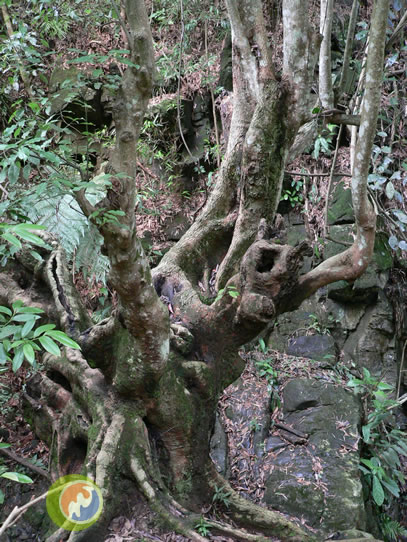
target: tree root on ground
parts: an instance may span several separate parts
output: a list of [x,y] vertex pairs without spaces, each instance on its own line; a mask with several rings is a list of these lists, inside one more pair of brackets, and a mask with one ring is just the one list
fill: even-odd
[[226,492],[231,494],[228,497],[229,504],[228,509],[228,513],[235,522],[245,527],[251,528],[263,533],[263,541],[265,536],[274,536],[283,541],[298,542],[315,542],[317,539],[314,535],[306,533],[303,529],[279,513],[259,506],[252,502],[247,500],[237,493],[223,477],[213,468],[211,474],[211,485],[224,488]]

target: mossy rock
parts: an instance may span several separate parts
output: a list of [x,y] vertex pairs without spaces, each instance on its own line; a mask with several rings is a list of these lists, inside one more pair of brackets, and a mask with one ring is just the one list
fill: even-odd
[[307,444],[303,446],[288,446],[269,459],[265,458],[262,462],[271,461],[273,468],[266,482],[265,503],[282,512],[298,517],[303,517],[311,527],[330,533],[353,528],[365,529],[366,523],[362,485],[360,480],[358,447],[359,439],[359,427],[361,420],[361,406],[358,398],[346,390],[331,383],[311,379],[297,378],[288,382],[283,392],[283,402],[284,422],[293,428],[309,435]]
[[[349,224],[354,222],[354,214],[352,202],[351,190],[344,187],[344,183],[341,181],[336,184],[333,193],[333,200],[331,205],[328,210],[328,221],[329,225],[340,224]],[[334,177],[334,180],[339,179],[339,177]]]

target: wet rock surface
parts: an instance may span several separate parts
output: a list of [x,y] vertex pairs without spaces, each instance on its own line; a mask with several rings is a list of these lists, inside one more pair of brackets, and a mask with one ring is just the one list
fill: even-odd
[[284,423],[308,435],[307,443],[302,446],[289,446],[285,448],[273,458],[268,458],[263,461],[273,461],[273,469],[266,482],[264,502],[276,509],[304,518],[307,524],[314,528],[321,528],[327,532],[354,527],[365,528],[365,514],[361,483],[359,473],[359,443],[360,405],[356,397],[349,392],[333,384],[307,379],[294,379],[287,384],[283,392],[283,401]]

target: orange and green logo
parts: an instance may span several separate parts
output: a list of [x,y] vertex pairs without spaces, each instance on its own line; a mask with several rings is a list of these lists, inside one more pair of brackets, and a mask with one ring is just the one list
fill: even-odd
[[48,492],[46,500],[47,511],[51,519],[60,527],[69,531],[78,531],[86,529],[95,523],[99,518],[102,512],[103,506],[103,500],[101,492],[98,486],[91,480],[85,476],[77,475],[70,475],[59,478],[51,487]]

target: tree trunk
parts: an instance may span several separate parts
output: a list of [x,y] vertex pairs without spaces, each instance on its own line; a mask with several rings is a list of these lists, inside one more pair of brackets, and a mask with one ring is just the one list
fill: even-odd
[[[283,7],[284,34],[284,66],[281,78],[274,73],[261,0],[226,0],[233,34],[234,108],[227,152],[208,203],[192,227],[151,273],[136,232],[134,213],[135,149],[151,90],[154,54],[143,0],[126,0],[126,34],[133,64],[125,73],[113,110],[118,140],[109,165],[113,180],[104,200],[93,208],[83,191],[75,193],[83,212],[96,224],[104,238],[104,249],[111,262],[110,280],[119,297],[118,307],[109,319],[92,326],[71,282],[61,251],[56,247],[44,256],[44,265],[30,278],[35,266],[23,257],[9,268],[7,290],[0,285],[0,303],[9,304],[18,298],[43,308],[49,317],[81,344],[81,352],[66,349],[63,358],[44,355],[45,373],[34,377],[27,387],[24,404],[39,436],[51,445],[51,476],[58,477],[72,473],[86,474],[100,486],[105,502],[103,520],[87,530],[69,534],[69,541],[96,541],[120,505],[120,492],[125,480],[132,480],[151,506],[173,528],[193,540],[204,540],[193,530],[203,504],[211,501],[214,484],[227,486],[214,471],[209,456],[209,443],[220,393],[241,374],[244,366],[237,349],[257,336],[277,314],[294,309],[320,286],[341,279],[354,280],[365,270],[373,249],[375,216],[366,195],[367,168],[377,114],[377,95],[383,62],[385,10],[389,0],[378,0],[373,19],[366,80],[376,82],[366,88],[360,131],[359,160],[352,185],[358,233],[354,246],[301,277],[300,270],[303,257],[311,250],[305,241],[295,248],[272,242],[270,229],[279,199],[286,156],[299,129],[309,119],[310,89],[319,40],[307,21],[308,1],[285,0]],[[302,542],[315,539],[279,514],[253,506],[233,492],[230,517],[259,535],[234,530],[237,539],[263,541],[262,534]],[[220,264],[216,284],[225,289],[211,305],[202,302],[197,284],[214,265]],[[119,210],[115,220],[97,220],[111,212]],[[160,295],[170,301],[174,315],[170,316]],[[218,532],[230,533],[230,527],[215,526]],[[24,289],[19,286],[20,275],[26,277]],[[61,531],[48,540],[60,540]]]

